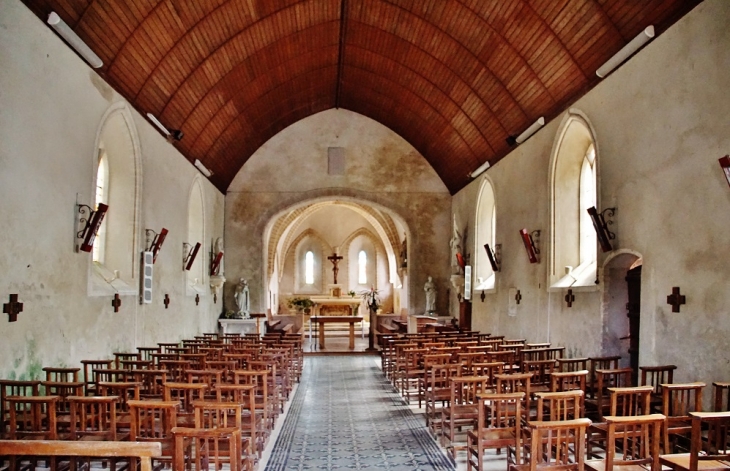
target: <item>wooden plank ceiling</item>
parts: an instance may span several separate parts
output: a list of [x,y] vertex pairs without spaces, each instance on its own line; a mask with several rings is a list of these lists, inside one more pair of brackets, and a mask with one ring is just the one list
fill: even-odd
[[696,5],[700,0],[161,0],[22,0],[43,22],[53,10],[104,60],[99,72],[143,114],[152,113],[169,129],[182,129],[185,138],[175,144],[192,163],[196,158],[215,173],[211,179],[223,193],[250,156],[275,133],[312,114],[335,107],[347,108],[384,124],[406,139],[427,159],[453,194],[469,182],[468,173],[487,160],[493,165],[511,150],[505,138],[519,134],[539,117],[552,118],[599,81],[594,70],[650,24],[660,34]]

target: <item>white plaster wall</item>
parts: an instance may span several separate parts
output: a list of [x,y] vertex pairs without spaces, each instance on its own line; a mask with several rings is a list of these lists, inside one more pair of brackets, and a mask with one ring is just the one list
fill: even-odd
[[[42,366],[78,365],[81,359],[110,358],[112,352],[153,345],[159,341],[172,341],[214,329],[221,304],[206,293],[197,307],[193,297],[185,297],[182,267],[182,243],[187,231],[187,209],[189,188],[198,173],[136,110],[132,112],[142,151],[141,238],[144,246],[144,227],[158,231],[165,226],[170,232],[154,267],[154,304],[141,307],[136,296],[123,296],[120,311],[114,314],[110,296],[88,297],[87,282],[90,254],[74,253],[74,207],[77,193],[81,202],[89,203],[95,174],[95,138],[103,115],[112,104],[123,100],[30,11],[18,1],[0,1],[0,181],[0,215],[3,246],[0,255],[0,297],[5,304],[10,293],[17,293],[25,306],[17,322],[9,323],[4,313],[0,321],[0,377],[37,378]],[[223,196],[203,178],[206,234],[212,239],[223,234]],[[165,292],[173,300],[167,311],[162,303]]]
[[[730,191],[716,160],[730,152],[730,73],[730,1],[707,0],[659,37],[572,106],[585,113],[596,131],[599,165],[599,203],[602,208],[617,206],[616,225],[618,248],[643,255],[640,365],[677,364],[676,381],[726,381],[730,376],[730,353],[725,347],[730,330],[727,250],[730,245]],[[497,292],[474,302],[473,324],[475,328],[536,341],[550,340],[576,355],[599,355],[602,349],[603,282],[595,289],[577,293],[572,309],[563,302],[564,292],[547,293],[546,286],[546,251],[539,265],[529,265],[517,232],[522,227],[542,230],[541,248],[547,248],[546,230],[549,217],[548,171],[552,147],[563,113],[487,172],[494,182],[497,208],[497,243],[503,243],[503,271],[497,275]],[[472,228],[479,182],[473,182],[453,198],[453,211]],[[679,313],[672,313],[665,299],[677,285],[688,300]],[[507,316],[508,288],[520,288],[523,298],[516,317]],[[599,266],[610,256],[599,253]]]
[[[425,304],[422,287],[430,274],[439,285],[442,307],[446,309],[445,294],[448,287],[448,243],[451,231],[449,216],[452,197],[433,169],[415,149],[392,131],[368,118],[349,111],[332,109],[309,117],[294,124],[269,140],[247,161],[228,189],[226,197],[226,232],[227,268],[234,278],[244,277],[252,281],[252,310],[264,312],[267,293],[263,281],[265,270],[263,239],[266,225],[274,215],[304,201],[335,197],[342,199],[369,203],[375,207],[389,210],[400,216],[409,227],[409,278],[412,284],[409,303],[412,313],[424,312]],[[346,156],[346,174],[342,176],[327,175],[327,147],[344,147]],[[227,286],[225,303],[232,305],[233,286]]]

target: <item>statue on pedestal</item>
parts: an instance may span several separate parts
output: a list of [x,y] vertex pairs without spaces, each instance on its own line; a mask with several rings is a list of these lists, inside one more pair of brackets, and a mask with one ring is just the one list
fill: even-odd
[[435,283],[433,281],[431,276],[429,276],[427,281],[424,286],[425,295],[426,297],[426,314],[431,314],[436,312],[436,295],[437,295]]
[[247,280],[241,277],[238,285],[237,285],[235,293],[235,301],[238,308],[238,313],[241,317],[246,319],[250,318],[250,301],[249,288]]

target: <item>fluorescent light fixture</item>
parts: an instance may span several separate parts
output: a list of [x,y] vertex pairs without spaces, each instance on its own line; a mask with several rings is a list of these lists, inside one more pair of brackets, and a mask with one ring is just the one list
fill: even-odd
[[93,68],[102,68],[103,62],[89,47],[55,12],[50,12],[47,23]]
[[147,113],[147,116],[151,122],[157,126],[166,136],[171,136],[171,134],[168,130],[155,116],[150,113]]
[[600,67],[596,72],[597,76],[603,78],[627,59],[645,44],[651,40],[655,35],[654,27],[650,25]]
[[520,144],[527,140],[531,136],[541,128],[541,127],[545,125],[545,121],[544,117],[540,117],[540,118],[522,133],[515,139],[516,143]]
[[476,169],[473,171],[468,175],[470,178],[474,178],[478,177],[478,176],[489,168],[490,168],[490,161],[486,161]]
[[194,166],[204,175],[209,178],[212,176],[213,172],[207,168],[197,159],[196,159],[194,163]]

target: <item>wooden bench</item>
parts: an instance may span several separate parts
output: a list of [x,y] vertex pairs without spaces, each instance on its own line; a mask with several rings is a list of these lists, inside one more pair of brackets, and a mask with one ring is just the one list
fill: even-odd
[[90,442],[43,440],[0,440],[0,456],[38,456],[42,457],[55,456],[102,457],[100,458],[118,457],[139,458],[141,463],[141,471],[151,471],[151,458],[161,456],[161,443],[151,442],[147,443],[110,441],[106,442]]

